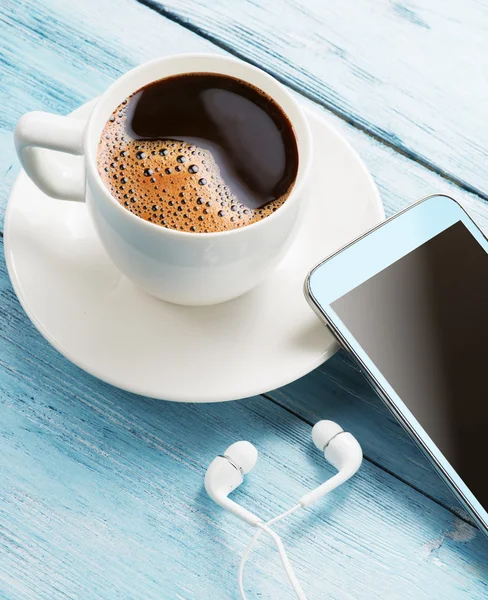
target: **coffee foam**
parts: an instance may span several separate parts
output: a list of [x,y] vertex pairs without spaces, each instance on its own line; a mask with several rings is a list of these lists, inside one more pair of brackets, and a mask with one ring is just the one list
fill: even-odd
[[257,209],[253,209],[240,203],[221,176],[219,168],[210,151],[197,145],[175,140],[147,140],[135,139],[128,133],[126,111],[129,99],[122,103],[112,114],[103,131],[98,148],[97,159],[98,171],[105,185],[121,205],[140,218],[167,228],[184,231],[202,233],[218,232],[242,227],[261,220],[273,213],[283,204],[291,191]]

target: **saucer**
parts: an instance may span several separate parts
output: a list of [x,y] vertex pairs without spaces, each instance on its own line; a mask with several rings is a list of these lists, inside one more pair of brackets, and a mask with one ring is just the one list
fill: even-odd
[[[308,373],[333,355],[338,347],[330,331],[319,321],[303,296],[303,284],[309,270],[328,255],[382,220],[384,213],[376,185],[360,158],[342,136],[324,119],[305,108],[313,136],[314,154],[310,190],[312,198],[299,233],[292,247],[271,276],[255,289],[241,297],[223,304],[204,307],[186,307],[169,304],[147,295],[125,278],[112,263],[98,239],[85,204],[47,198],[22,171],[17,178],[10,195],[5,222],[5,255],[13,287],[26,313],[43,336],[68,359],[89,373],[119,388],[154,398],[185,402],[223,401],[256,395],[282,386]],[[73,113],[79,118],[87,118],[94,103],[88,103]],[[59,155],[63,161],[83,160],[78,157]]]

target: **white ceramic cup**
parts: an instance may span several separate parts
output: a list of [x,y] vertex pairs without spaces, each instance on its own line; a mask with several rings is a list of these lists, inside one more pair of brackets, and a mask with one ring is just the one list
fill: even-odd
[[[289,247],[299,225],[306,202],[305,183],[312,156],[311,136],[306,118],[297,102],[280,83],[262,71],[236,59],[207,54],[187,54],[158,59],[135,68],[114,82],[98,100],[87,122],[41,112],[26,113],[18,122],[15,133],[16,150],[23,167],[35,184],[50,197],[86,203],[105,250],[122,273],[151,295],[170,302],[187,305],[209,305],[235,298],[257,285],[273,269]],[[133,92],[154,81],[177,74],[207,72],[228,75],[248,82],[261,89],[279,104],[291,122],[298,145],[299,165],[294,188],[283,205],[274,213],[260,221],[238,229],[212,233],[191,233],[169,229],[141,219],[119,204],[102,182],[97,169],[97,149],[103,128],[114,109]],[[80,156],[78,160],[60,161],[58,151]]]

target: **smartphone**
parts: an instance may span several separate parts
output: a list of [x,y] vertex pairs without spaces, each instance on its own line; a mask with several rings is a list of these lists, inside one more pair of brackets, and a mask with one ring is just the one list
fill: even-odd
[[432,195],[420,201],[366,233],[319,264],[309,274],[305,283],[305,295],[318,316],[327,324],[342,346],[349,351],[376,391],[424,452],[482,529],[488,536],[488,482],[486,462],[488,447],[488,240],[461,206],[447,195]]

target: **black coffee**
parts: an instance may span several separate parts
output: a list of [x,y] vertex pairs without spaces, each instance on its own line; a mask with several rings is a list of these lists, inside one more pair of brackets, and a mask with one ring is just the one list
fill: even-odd
[[155,82],[139,90],[122,102],[105,125],[98,149],[98,170],[106,186],[122,205],[141,218],[172,229],[205,233],[237,228],[262,219],[276,211],[286,200],[293,186],[298,171],[298,149],[292,126],[280,107],[260,89],[234,78],[212,74],[184,74]]

